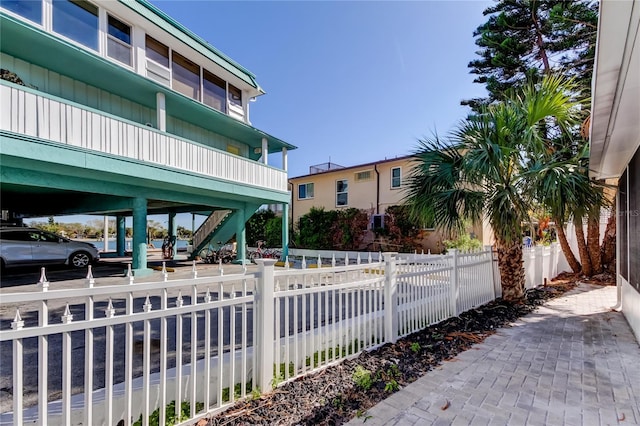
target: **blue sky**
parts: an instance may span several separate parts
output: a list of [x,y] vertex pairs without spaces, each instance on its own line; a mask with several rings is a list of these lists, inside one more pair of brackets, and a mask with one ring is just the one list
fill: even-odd
[[[416,147],[417,139],[434,133],[446,133],[460,120],[465,118],[468,111],[459,100],[484,95],[484,86],[475,84],[466,64],[476,56],[473,31],[486,20],[481,12],[494,2],[487,1],[203,1],[151,0],[155,5],[255,74],[259,83],[267,93],[251,104],[250,118],[254,126],[299,147],[289,153],[289,176],[306,175],[311,165],[331,161],[345,167],[408,154]],[[179,219],[179,225],[191,228],[191,215]],[[271,155],[270,163],[280,164],[280,155]]]
[[[160,0],[153,3],[255,74],[259,83],[267,93],[251,105],[251,120],[253,125],[299,147],[289,155],[289,176],[307,175],[310,165],[330,161],[346,166],[409,154],[416,145],[416,140],[433,132],[445,133],[467,114],[467,108],[460,106],[460,100],[484,94],[484,88],[473,81],[467,67],[476,50],[472,33],[485,19],[482,12],[492,1],[396,1],[392,2],[360,1],[284,2],[274,1],[178,1]],[[274,163],[280,159],[272,155]]]

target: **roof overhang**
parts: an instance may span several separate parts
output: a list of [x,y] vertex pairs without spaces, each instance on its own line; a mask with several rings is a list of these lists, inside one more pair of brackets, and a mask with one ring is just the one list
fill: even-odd
[[592,108],[590,138],[590,176],[599,179],[619,177],[640,145],[640,2],[631,0],[601,0],[595,63],[592,85]]

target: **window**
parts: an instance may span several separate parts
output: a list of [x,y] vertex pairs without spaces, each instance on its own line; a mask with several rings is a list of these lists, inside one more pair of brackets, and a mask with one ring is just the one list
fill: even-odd
[[358,182],[364,181],[368,181],[372,179],[372,175],[371,170],[366,170],[368,171],[364,171],[355,173],[355,181]]
[[384,229],[384,222],[385,224],[384,217],[386,215],[380,214],[373,214],[371,218],[371,229],[375,230],[376,229]]
[[204,69],[203,94],[203,103],[221,112],[226,113],[226,82],[208,71]]
[[200,70],[199,66],[182,56],[174,52],[172,56],[173,61],[172,72],[172,88],[177,91],[196,100],[200,100]]
[[229,100],[232,105],[240,106],[241,108],[242,104],[242,94],[241,90],[230,84],[229,85]]
[[0,4],[3,8],[34,22],[42,25],[42,1],[24,0],[2,0]]
[[73,0],[53,0],[53,30],[58,33],[94,50],[98,51],[98,8],[92,4],[85,1]]
[[348,180],[337,180],[336,183],[336,206],[348,206]]
[[151,60],[165,67],[169,68],[169,48],[165,45],[159,42],[151,37],[147,35],[146,38],[146,57]]
[[298,199],[310,199],[314,197],[314,184],[312,183],[308,183],[304,184],[299,184],[298,187]]
[[391,188],[393,189],[402,187],[401,186],[401,169],[400,167],[396,167],[391,169]]
[[131,30],[130,26],[115,18],[109,15],[108,18],[107,53],[108,56],[121,62],[127,65],[132,65],[131,44]]

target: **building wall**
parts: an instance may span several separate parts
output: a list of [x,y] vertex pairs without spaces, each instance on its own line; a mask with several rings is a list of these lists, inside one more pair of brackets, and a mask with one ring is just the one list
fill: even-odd
[[636,152],[627,167],[619,182],[618,204],[619,208],[618,223],[618,278],[620,286],[622,310],[637,338],[640,342],[640,148]]
[[[2,52],[0,56],[0,63],[3,68],[15,73],[27,85],[45,93],[49,94],[144,125],[148,123],[156,128],[156,114],[155,110],[133,102],[98,88],[70,78],[42,67],[24,61]],[[240,155],[248,158],[249,150],[247,145],[175,118],[167,110],[167,132],[200,143],[225,151],[229,150],[229,146],[237,147]]]
[[[404,195],[402,190],[391,188],[391,170],[396,167],[401,167],[401,180],[404,181],[408,177],[411,166],[408,158],[404,158],[393,161],[387,161],[380,163],[372,164],[329,171],[290,179],[293,205],[291,216],[294,223],[302,216],[308,213],[312,207],[333,210],[343,208],[354,208],[366,210],[371,214],[383,214],[389,206],[400,204]],[[336,206],[336,183],[340,180],[348,180],[348,204],[344,206]],[[298,185],[308,183],[314,183],[314,197],[307,199],[299,199]],[[363,172],[370,172],[370,179],[356,181],[356,175]],[[379,186],[379,202],[377,198],[378,184]],[[376,174],[376,167],[379,174],[379,181]]]

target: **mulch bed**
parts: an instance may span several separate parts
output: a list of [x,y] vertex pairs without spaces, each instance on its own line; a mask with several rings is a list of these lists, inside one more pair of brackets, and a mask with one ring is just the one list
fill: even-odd
[[396,344],[388,344],[312,374],[281,385],[273,391],[258,398],[241,401],[225,411],[209,419],[201,419],[196,426],[241,425],[340,425],[355,417],[366,416],[366,410],[420,377],[444,361],[451,359],[461,352],[482,341],[497,329],[506,326],[530,312],[550,298],[557,297],[576,286],[578,277],[571,274],[562,274],[545,287],[529,290],[523,303],[513,304],[498,300],[432,326],[401,339]]

